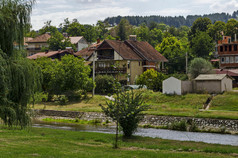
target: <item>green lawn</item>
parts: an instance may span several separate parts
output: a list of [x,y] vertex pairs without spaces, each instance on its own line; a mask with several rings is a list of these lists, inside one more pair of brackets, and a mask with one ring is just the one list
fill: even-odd
[[[238,93],[232,92],[226,93],[222,95],[219,95],[215,97],[211,107],[210,111],[201,111],[206,100],[209,96],[209,94],[189,94],[181,96],[174,95],[166,95],[159,92],[154,92],[147,90],[143,92],[143,96],[146,104],[150,105],[150,109],[144,113],[146,114],[159,115],[182,116],[201,117],[217,118],[234,119],[238,119]],[[64,106],[51,103],[47,103],[45,108],[43,104],[38,104],[33,108],[38,109],[56,110],[69,111],[95,112],[102,112],[98,104],[105,104],[107,100],[104,96],[97,95],[93,98],[86,99],[80,102],[76,102],[70,103]]]
[[199,158],[205,158],[212,157],[217,158],[238,157],[238,147],[221,145],[217,145],[202,143],[188,142],[184,142],[151,138],[135,137],[131,139],[119,139],[119,149],[113,149],[112,146],[114,138],[114,135],[108,134],[93,133],[69,131],[49,129],[35,128],[24,130],[11,130],[3,128],[0,128],[0,158],[20,158],[35,157],[50,158],[73,157],[88,158],[110,158],[114,157],[127,158],[127,157],[132,158],[171,157],[182,158],[186,157]]

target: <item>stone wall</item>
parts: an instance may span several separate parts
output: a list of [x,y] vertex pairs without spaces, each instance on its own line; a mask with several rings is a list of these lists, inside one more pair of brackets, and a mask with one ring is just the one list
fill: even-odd
[[[198,127],[202,129],[217,128],[217,129],[221,128],[225,128],[230,131],[238,131],[238,120],[232,120],[218,119],[202,118],[184,117],[164,116],[149,115],[145,115],[145,116],[141,123],[139,124],[143,125],[160,126],[165,126],[169,124],[174,122],[178,122],[184,120],[188,122],[193,121]],[[102,122],[103,122],[107,121],[105,120],[112,121],[110,118],[106,117],[103,113],[95,112],[79,112],[63,111],[43,110],[35,110],[36,117],[37,116],[50,116],[61,117],[74,118],[78,118],[82,120],[102,120]]]

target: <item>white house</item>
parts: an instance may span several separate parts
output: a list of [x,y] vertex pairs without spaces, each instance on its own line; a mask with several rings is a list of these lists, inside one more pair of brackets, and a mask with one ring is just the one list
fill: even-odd
[[86,40],[83,36],[78,36],[76,37],[69,37],[70,40],[73,45],[74,43],[75,47],[76,45],[77,51],[83,50],[81,49],[86,48],[88,47],[88,44]]

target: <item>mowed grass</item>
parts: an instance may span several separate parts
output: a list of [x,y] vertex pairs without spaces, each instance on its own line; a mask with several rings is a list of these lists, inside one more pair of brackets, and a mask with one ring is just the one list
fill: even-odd
[[[203,105],[207,99],[211,95],[207,94],[188,94],[180,96],[176,95],[166,95],[159,92],[155,92],[148,90],[137,90],[142,91],[144,100],[146,104],[150,105],[150,109],[144,113],[146,114],[157,115],[176,116],[193,117],[210,118],[233,119],[238,119],[238,93],[232,92],[224,93],[226,94],[216,96],[212,102],[211,111],[202,111]],[[35,109],[57,110],[64,111],[70,111],[93,112],[101,112],[101,107],[100,109],[99,104],[105,105],[107,100],[105,96],[95,95],[94,99],[90,97],[89,98],[80,102],[76,102],[70,103],[64,106],[55,104],[56,103],[39,104],[35,105]]]
[[236,157],[238,154],[238,147],[234,146],[208,144],[204,143],[186,142],[167,140],[152,138],[134,137],[130,139],[119,138],[119,149],[113,149],[114,135],[110,134],[93,133],[70,131],[58,130],[52,129],[34,128],[26,130],[12,130],[0,128],[0,158],[24,158],[31,157],[54,158],[59,158],[63,157],[72,158],[78,157],[83,158],[109,158],[114,157],[127,158],[137,157],[135,158],[171,157],[182,158],[186,157],[199,158],[211,158],[209,157],[219,158]]
[[214,98],[212,102],[211,109],[216,110],[221,110],[234,111],[238,111],[238,92],[227,92],[222,95],[218,95],[215,97]]

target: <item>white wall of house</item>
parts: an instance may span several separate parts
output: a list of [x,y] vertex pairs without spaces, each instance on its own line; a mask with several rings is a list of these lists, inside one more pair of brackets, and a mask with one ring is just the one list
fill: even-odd
[[123,60],[123,59],[115,50],[114,53],[114,60]]
[[225,77],[221,82],[221,86],[222,92],[227,91],[232,91],[233,88],[232,79],[228,77]]
[[78,44],[77,48],[78,46],[77,51],[79,51],[83,49],[88,47],[88,44],[86,44],[78,42]]
[[173,94],[182,95],[182,84],[181,80],[176,79],[178,78],[171,77],[163,81],[163,94]]

